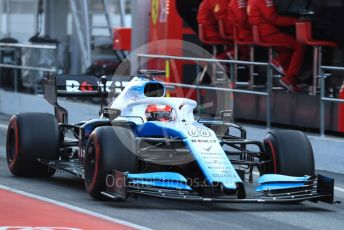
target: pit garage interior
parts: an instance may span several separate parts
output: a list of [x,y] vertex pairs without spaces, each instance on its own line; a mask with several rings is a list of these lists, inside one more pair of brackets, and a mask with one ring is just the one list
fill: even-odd
[[[42,67],[51,72],[69,74],[78,74],[82,73],[99,75],[104,74],[111,75],[130,52],[149,42],[166,39],[180,39],[203,47],[211,52],[212,47],[199,41],[196,14],[201,1],[196,0],[185,2],[180,0],[162,1],[70,1],[66,0],[56,1],[7,1],[3,0],[1,6],[2,16],[1,63],[21,66],[31,66]],[[252,94],[236,93],[234,103],[234,116],[236,120],[261,124],[268,122],[278,126],[299,128],[311,131],[327,132],[341,136],[344,131],[343,104],[333,101],[343,98],[343,70],[334,68],[343,66],[343,52],[344,32],[337,27],[344,21],[342,13],[344,1],[338,0],[323,1],[301,0],[276,0],[276,6],[281,14],[307,18],[313,25],[313,39],[329,40],[338,43],[338,48],[322,47],[322,66],[331,68],[321,70],[317,77],[316,89],[312,89],[313,81],[313,66],[314,54],[312,46],[307,46],[306,56],[298,81],[303,87],[302,93],[296,94],[287,93],[278,83],[279,76],[273,76],[270,105],[271,118],[267,118],[266,97]],[[37,93],[42,90],[39,81],[44,72],[21,68],[2,68],[0,85],[7,90]],[[267,90],[267,73],[264,67],[254,67],[253,87],[248,87],[249,75],[249,67],[244,65],[235,66],[238,83],[234,86],[239,89],[257,90],[262,92]],[[204,66],[178,60],[177,66],[171,73],[170,80],[178,83],[193,84],[199,71],[203,70]],[[256,46],[254,62],[267,62],[267,48]],[[216,77],[207,75],[199,84],[216,86],[224,88],[229,87],[227,83],[216,82]],[[149,66],[166,70],[166,63],[162,60],[157,60]],[[160,54],[182,56],[187,56],[187,54],[160,50]],[[232,80],[233,73],[228,70],[216,71],[217,75],[225,74]],[[213,99],[211,92],[200,98],[205,102]],[[295,28],[287,28],[286,32],[295,35]],[[39,48],[23,47],[19,44],[30,44]],[[214,116],[214,110],[209,108],[205,112]],[[322,76],[324,76],[324,86],[320,87]],[[140,53],[150,53],[149,49]],[[17,44],[13,48],[10,44]],[[133,67],[137,63],[131,63]]]

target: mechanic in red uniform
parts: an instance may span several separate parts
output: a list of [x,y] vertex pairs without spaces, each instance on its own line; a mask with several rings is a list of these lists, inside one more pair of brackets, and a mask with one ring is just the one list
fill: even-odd
[[[197,18],[198,23],[203,25],[205,36],[207,40],[214,41],[224,41],[224,43],[228,42],[223,39],[220,34],[219,30],[218,21],[223,19],[225,26],[225,33],[229,35],[233,35],[233,28],[232,24],[227,22],[227,9],[228,3],[232,0],[203,0],[199,8]],[[225,58],[226,54],[234,48],[231,48],[218,55],[219,58]]]
[[275,5],[274,0],[248,0],[248,5],[247,9],[249,22],[252,26],[257,25],[259,29],[260,36],[262,41],[271,43],[276,42],[281,43],[285,43],[288,47],[279,47],[275,49],[278,53],[278,57],[272,63],[276,69],[280,69],[281,66],[285,71],[285,76],[280,80],[281,84],[293,92],[301,91],[296,84],[296,78],[302,65],[304,57],[304,47],[293,37],[285,33],[280,32],[279,27],[288,26],[294,26],[297,21],[297,18],[278,15]]
[[[248,42],[252,42],[253,39],[252,34],[252,30],[251,26],[248,21],[247,10],[247,0],[231,0],[229,4],[228,3],[227,14],[227,19],[233,26],[237,26],[238,32],[238,37],[241,41]],[[249,53],[249,47],[247,46],[240,46],[240,55],[242,59],[248,59]]]

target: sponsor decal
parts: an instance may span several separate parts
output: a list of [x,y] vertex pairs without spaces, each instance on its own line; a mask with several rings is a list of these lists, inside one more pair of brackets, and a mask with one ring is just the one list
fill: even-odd
[[190,140],[194,143],[198,142],[201,143],[217,143],[217,141],[215,140],[204,140],[198,139],[200,140],[194,139]]
[[194,129],[188,130],[188,132],[189,136],[194,137],[209,137],[211,136],[211,132],[209,130],[201,128],[196,128],[198,129]]
[[[69,92],[79,92],[92,91],[93,89],[93,87],[103,87],[103,84],[99,83],[96,85],[92,85],[88,82],[83,82],[81,83],[75,80],[66,80],[66,91]],[[106,86],[107,91],[110,91],[110,86],[111,86],[113,82],[111,81],[107,81]]]
[[197,130],[189,130],[188,133],[191,137],[198,137],[199,136],[198,132],[195,131]]
[[229,159],[227,158],[219,155],[215,156],[212,156],[202,155],[202,158],[205,160],[209,160],[220,161],[224,161]]
[[170,0],[160,0],[160,11],[161,9],[159,20],[160,23],[165,23],[167,22],[168,14],[169,14]]
[[208,153],[212,147],[212,145],[208,146],[210,147],[204,148],[202,149],[206,150]]
[[[91,82],[87,81],[80,82],[76,80],[66,80],[66,91],[69,92],[87,92],[97,90],[98,87],[103,87],[103,84],[99,82],[95,83],[92,84]],[[120,93],[125,86],[126,86],[128,82],[118,81],[107,81],[106,85],[106,89],[109,93],[112,89],[113,90],[117,93]]]
[[88,82],[89,81],[85,81],[83,82],[82,82],[80,86],[80,90],[83,92],[93,91],[93,85]]

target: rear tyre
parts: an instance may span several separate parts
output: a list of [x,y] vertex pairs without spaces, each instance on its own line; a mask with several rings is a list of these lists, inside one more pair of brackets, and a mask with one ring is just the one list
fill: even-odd
[[266,138],[264,141],[266,152],[266,154],[263,158],[263,160],[271,160],[262,171],[263,174],[271,173],[287,175],[292,176],[300,176],[309,175],[311,176],[315,174],[314,158],[313,154],[313,150],[311,144],[309,140],[303,133],[299,131],[289,130],[279,130],[277,131],[272,131],[268,133]]
[[86,150],[85,163],[85,183],[86,189],[90,196],[101,201],[104,197],[100,193],[106,190],[106,176],[114,170],[133,173],[137,172],[138,162],[136,155],[137,150],[135,136],[132,130],[125,127],[99,127],[94,130],[90,136]]
[[8,167],[11,173],[16,176],[25,177],[37,176],[42,177],[51,177],[56,171],[37,161],[37,158],[40,158],[50,160],[54,160],[58,159],[59,151],[59,126],[54,116],[46,113],[23,113],[12,116],[9,124],[7,133],[6,154]]

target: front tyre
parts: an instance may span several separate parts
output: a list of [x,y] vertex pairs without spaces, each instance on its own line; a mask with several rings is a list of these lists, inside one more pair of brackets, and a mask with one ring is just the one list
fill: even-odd
[[86,148],[85,163],[85,184],[87,192],[94,198],[99,200],[103,199],[101,192],[106,190],[106,175],[111,173],[114,170],[133,173],[137,171],[136,142],[134,134],[130,128],[122,127],[98,127],[91,134]]
[[314,158],[313,154],[313,150],[311,144],[309,140],[303,133],[299,131],[289,130],[280,130],[276,131],[272,131],[268,133],[266,138],[264,141],[266,152],[266,154],[263,160],[271,160],[271,162],[266,165],[263,170],[263,174],[270,173],[280,174],[292,176],[302,176],[307,175],[311,176],[315,174]]
[[8,168],[13,175],[23,177],[37,176],[48,177],[52,176],[56,171],[44,165],[37,161],[37,158],[41,158],[49,160],[54,160],[58,159],[59,149],[59,126],[54,116],[46,113],[23,113],[21,114],[17,114],[12,117],[9,123],[7,134],[6,153]]

